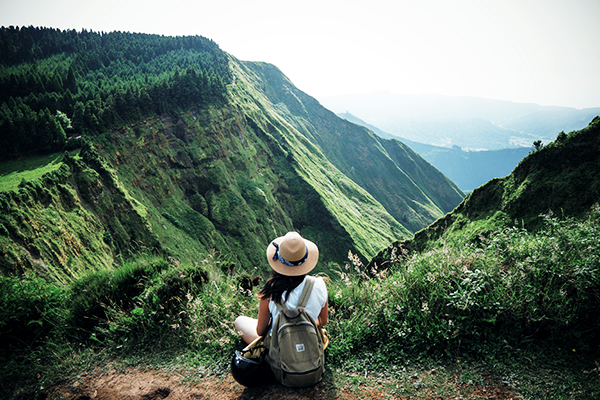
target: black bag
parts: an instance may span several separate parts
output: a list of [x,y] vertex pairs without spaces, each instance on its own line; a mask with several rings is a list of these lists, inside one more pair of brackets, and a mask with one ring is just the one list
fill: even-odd
[[265,359],[268,353],[268,349],[263,345],[253,347],[242,350],[236,350],[231,362],[231,373],[235,380],[240,384],[247,387],[252,387],[261,385],[273,377],[268,360]]

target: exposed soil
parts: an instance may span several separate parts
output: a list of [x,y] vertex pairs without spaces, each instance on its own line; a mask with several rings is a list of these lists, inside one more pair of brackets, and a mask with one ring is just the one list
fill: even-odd
[[[412,399],[441,399],[440,394],[434,392],[429,388],[424,388],[413,395],[408,397],[388,393],[384,384],[376,383],[369,387],[363,385],[337,388],[330,382],[322,382],[313,387],[302,389],[290,389],[274,383],[254,388],[246,388],[240,385],[229,375],[219,378],[214,376],[203,378],[193,382],[177,373],[168,373],[160,371],[143,371],[132,369],[124,371],[99,372],[82,377],[78,381],[48,390],[48,399],[97,400],[155,400],[166,399],[170,400],[197,399],[221,400],[228,399],[251,399],[255,400],[278,399],[294,400],[311,399]],[[445,382],[444,399],[517,399],[522,397],[499,382],[484,377],[483,384],[467,385],[456,382]]]

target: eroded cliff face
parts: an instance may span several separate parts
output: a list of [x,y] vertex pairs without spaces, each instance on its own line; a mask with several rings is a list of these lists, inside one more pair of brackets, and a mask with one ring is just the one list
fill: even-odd
[[[121,130],[99,146],[111,164],[117,166],[118,174],[135,198],[148,208],[148,219],[164,250],[192,262],[201,258],[201,254],[217,251],[245,270],[264,269],[264,250],[270,240],[292,229],[300,230],[306,237],[311,229],[320,234],[331,233],[331,227],[337,224],[323,207],[319,195],[295,171],[286,151],[258,124],[265,124],[260,115],[251,117],[233,103],[218,106],[191,110],[185,114],[149,119],[136,126]],[[340,241],[346,252],[355,247],[342,234]],[[341,257],[325,250],[324,260]]]
[[212,252],[243,269],[265,272],[264,249],[270,240],[294,229],[320,243],[323,265],[329,261],[343,262],[349,250],[359,253],[351,238],[325,206],[320,194],[296,172],[293,158],[265,128],[284,136],[258,114],[252,119],[233,103],[195,110],[176,116],[157,116],[133,125],[114,130],[93,142],[88,142],[78,155],[65,155],[60,168],[39,180],[27,183],[17,191],[3,193],[0,201],[2,229],[0,259],[3,273],[33,270],[63,281],[77,278],[88,272],[120,264],[124,258],[146,251],[160,252],[190,263],[199,262]]
[[22,184],[17,191],[0,193],[2,235],[0,239],[0,266],[3,273],[35,271],[43,275],[62,281],[68,281],[95,270],[112,267],[118,258],[129,255],[139,247],[157,248],[158,244],[145,217],[146,209],[132,198],[114,173],[91,148],[84,148],[79,155],[73,157],[66,153],[61,166],[58,170],[45,174],[42,179]]
[[[179,115],[149,119],[135,126],[119,130],[102,142],[99,149],[116,169],[134,197],[148,208],[150,221],[164,248],[193,260],[199,252],[209,252],[214,249],[232,258],[245,269],[265,268],[264,250],[270,240],[292,229],[319,243],[323,269],[328,262],[344,263],[350,250],[364,258],[370,257],[382,246],[398,237],[411,236],[370,194],[340,172],[323,154],[321,150],[282,117],[275,106],[255,87],[262,82],[240,71],[227,103],[194,109]],[[174,242],[172,229],[183,236]]]

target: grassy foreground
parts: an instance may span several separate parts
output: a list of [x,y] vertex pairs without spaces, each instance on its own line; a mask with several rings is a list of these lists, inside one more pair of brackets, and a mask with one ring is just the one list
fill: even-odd
[[[366,271],[358,258],[350,254],[348,263],[329,270],[330,319],[327,380],[334,385],[367,385],[378,379],[386,382],[385,391],[391,396],[423,396],[423,392],[445,397],[443,381],[458,380],[467,386],[481,383],[491,375],[526,398],[575,399],[600,397],[600,327],[597,316],[600,309],[600,210],[595,209],[586,221],[559,220],[546,215],[543,229],[538,234],[515,228],[503,230],[476,244],[463,242],[441,243],[438,249],[422,254],[403,254],[401,250],[390,259],[387,270]],[[49,282],[33,275],[0,278],[0,389],[9,399],[34,398],[52,386],[74,380],[76,376],[103,365],[193,369],[208,374],[226,374],[233,351],[242,345],[231,324],[238,315],[257,315],[256,294],[262,284],[253,285],[254,276],[232,269],[232,264],[211,253],[193,265],[183,265],[173,259],[141,256],[115,269],[93,273],[68,285]],[[426,377],[415,383],[414,374]],[[435,375],[422,372],[436,370]]]

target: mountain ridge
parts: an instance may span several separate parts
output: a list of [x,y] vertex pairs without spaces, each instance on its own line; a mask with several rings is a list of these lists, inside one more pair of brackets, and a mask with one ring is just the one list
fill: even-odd
[[[273,103],[284,104],[284,115],[293,123],[299,123],[302,131],[319,145],[327,157],[337,168],[371,193],[378,193],[377,197],[391,214],[399,221],[406,221],[414,232],[422,227],[423,219],[411,217],[422,212],[415,212],[412,207],[430,208],[435,214],[431,217],[440,216],[454,208],[463,195],[460,189],[410,149],[396,141],[382,140],[368,131],[353,124],[349,124],[338,118],[331,118],[334,114],[320,105],[316,100],[294,87],[277,68],[265,63],[259,63],[265,80],[271,80],[278,83],[271,86],[280,90],[267,93]],[[437,185],[431,185],[429,179],[436,179],[450,186],[447,194],[436,189]],[[412,160],[420,165],[411,172],[400,164],[409,165],[402,160]],[[403,183],[398,186],[386,181],[389,176],[399,176]],[[360,171],[347,160],[362,161],[364,171]],[[409,205],[410,201],[405,197],[404,192],[410,193],[410,197],[423,205]],[[367,150],[371,145],[384,151],[371,153]],[[394,209],[393,204],[407,204],[408,210],[398,208]],[[385,173],[380,172],[375,166],[385,166]],[[349,140],[345,145],[340,144]],[[392,158],[391,154],[398,155]]]

